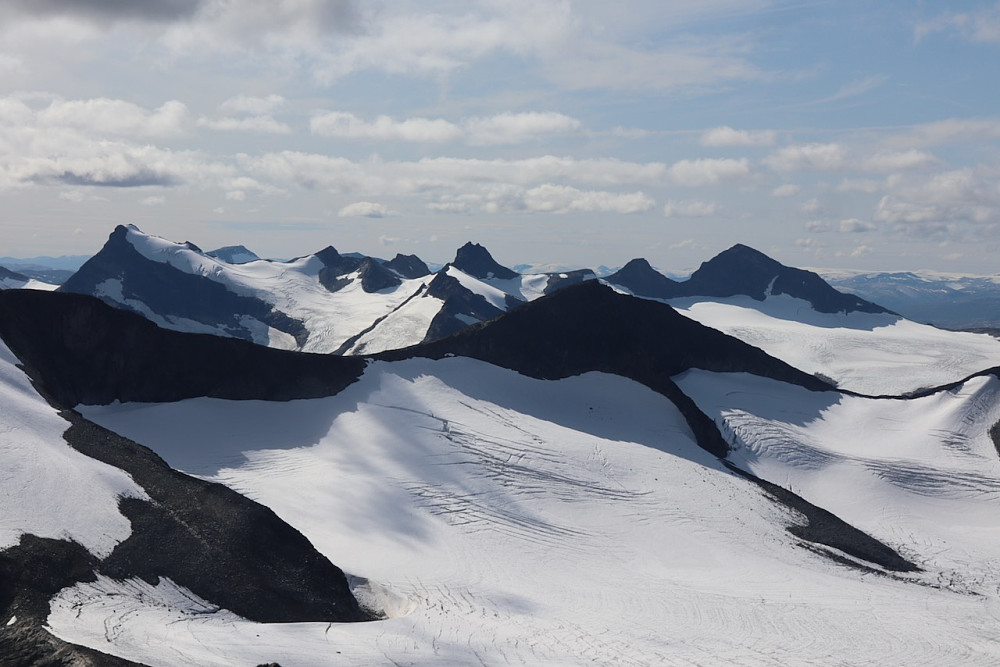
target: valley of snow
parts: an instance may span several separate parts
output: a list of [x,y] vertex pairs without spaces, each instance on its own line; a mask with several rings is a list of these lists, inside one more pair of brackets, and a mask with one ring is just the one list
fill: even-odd
[[21,535],[27,533],[48,538],[74,540],[97,556],[104,557],[131,534],[131,523],[118,511],[118,500],[123,496],[146,498],[146,493],[123,471],[90,458],[71,448],[61,437],[70,425],[34,389],[26,376],[16,365],[18,361],[5,344],[0,342],[0,438],[0,550],[18,544]]
[[870,395],[899,395],[962,380],[978,372],[1000,365],[1000,341],[988,335],[948,331],[910,321],[893,315],[856,312],[827,314],[816,312],[808,302],[785,295],[772,295],[760,302],[746,296],[722,298],[692,297],[665,301],[683,315],[742,340],[807,373],[821,374],[835,381],[840,388]]
[[[467,358],[371,363],[361,379],[333,398],[281,403],[195,399],[168,404],[126,404],[79,408],[89,419],[154,449],[173,466],[222,482],[269,506],[357,580],[359,597],[387,611],[388,620],[358,624],[255,624],[213,607],[163,579],[158,586],[104,579],[66,589],[55,599],[48,625],[61,638],[155,666],[256,664],[275,660],[285,666],[396,664],[606,664],[610,665],[995,664],[999,662],[1000,591],[990,590],[994,562],[975,537],[962,543],[974,581],[948,581],[950,534],[923,526],[918,504],[899,530],[883,537],[928,570],[904,578],[843,566],[806,547],[783,528],[797,518],[697,446],[683,418],[668,399],[628,380],[595,372],[558,381],[538,381]],[[971,470],[986,453],[980,432],[993,416],[991,379],[889,414],[897,420],[857,417],[869,403],[847,404],[837,423],[868,430],[869,443],[891,438],[893,450],[866,454],[889,470],[893,461],[948,463],[942,470]],[[680,379],[704,406],[729,405],[731,377],[692,372]],[[786,409],[811,416],[832,397],[753,378],[752,390],[782,393]],[[940,500],[982,508],[996,497],[992,480],[961,488],[956,480]],[[947,422],[970,436],[964,450],[925,422],[954,413]],[[847,446],[804,427],[805,442],[831,448]],[[749,430],[764,430],[782,406],[769,405]],[[872,531],[891,524],[893,514],[861,520]],[[891,481],[858,488],[878,501]],[[978,469],[983,480],[997,479],[995,459]],[[903,489],[889,500],[923,495]],[[841,506],[851,501],[853,489],[842,490]],[[991,531],[984,511],[976,519]],[[919,434],[913,452],[903,448]]]

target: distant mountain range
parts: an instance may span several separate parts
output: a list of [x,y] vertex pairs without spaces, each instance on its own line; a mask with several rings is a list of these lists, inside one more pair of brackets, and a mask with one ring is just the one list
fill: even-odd
[[839,289],[880,303],[912,320],[952,329],[971,329],[984,328],[1000,330],[1000,276],[970,276],[906,272],[876,272],[849,274],[840,272],[827,274],[827,281]]

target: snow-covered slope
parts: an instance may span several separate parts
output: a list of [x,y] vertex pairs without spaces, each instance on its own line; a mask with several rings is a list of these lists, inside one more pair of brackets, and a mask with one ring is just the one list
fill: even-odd
[[[371,364],[361,381],[334,398],[266,405],[197,399],[171,404],[124,405],[85,409],[89,417],[153,447],[177,465],[198,470],[269,505],[353,573],[377,583],[362,590],[390,607],[392,619],[361,625],[259,625],[223,614],[205,614],[200,604],[172,588],[102,582],[63,591],[48,621],[59,636],[155,665],[216,665],[276,661],[286,666],[389,663],[422,664],[728,664],[989,663],[1000,658],[990,620],[1000,614],[996,596],[976,597],[847,568],[804,548],[783,527],[796,518],[696,446],[684,420],[668,400],[629,380],[597,373],[556,381],[534,380],[475,361],[453,358]],[[266,426],[276,421],[289,426],[283,434]],[[906,577],[933,582],[937,572]]]
[[0,340],[0,468],[4,471],[0,478],[0,550],[16,545],[24,533],[52,539],[72,539],[97,556],[104,557],[131,533],[130,521],[118,510],[121,497],[146,498],[146,493],[122,470],[89,458],[70,447],[62,437],[69,425],[34,389],[25,375],[17,366],[18,360]]
[[996,598],[1000,589],[1000,517],[995,510],[1000,494],[1000,457],[989,430],[1000,421],[1000,380],[991,375],[975,378],[954,389],[911,400],[878,399],[844,396],[834,392],[808,392],[789,385],[744,374],[721,374],[692,370],[677,378],[678,384],[709,414],[715,418],[734,448],[728,458],[741,468],[795,492],[901,550],[938,579],[935,583],[959,591]]
[[987,335],[947,331],[920,324],[887,313],[818,313],[807,302],[784,295],[771,295],[761,302],[747,297],[673,299],[667,302],[684,315],[742,340],[808,373],[817,373],[836,381],[839,387],[871,395],[897,395],[958,381],[980,371],[1000,365],[1000,341]]

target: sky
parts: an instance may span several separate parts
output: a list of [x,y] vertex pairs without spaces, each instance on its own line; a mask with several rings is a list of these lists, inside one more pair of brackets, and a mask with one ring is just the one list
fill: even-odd
[[481,242],[504,265],[547,263],[565,267],[619,266],[640,255],[666,271],[690,269],[737,242],[750,245],[791,266],[1000,274],[1000,1],[627,0],[618,4],[595,0],[270,0],[5,0],[0,6],[0,256],[95,254],[117,224],[135,224],[147,233],[209,249],[241,243],[266,258],[302,256],[328,246],[383,257],[413,253],[430,262],[446,262],[465,241]]

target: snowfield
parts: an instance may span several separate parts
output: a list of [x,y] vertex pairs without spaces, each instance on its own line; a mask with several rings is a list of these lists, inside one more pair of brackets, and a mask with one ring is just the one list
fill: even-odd
[[1000,457],[987,431],[1000,420],[1000,379],[977,377],[955,389],[912,400],[874,399],[846,396],[833,392],[815,392],[747,374],[723,374],[691,370],[675,379],[706,413],[714,417],[735,449],[728,458],[738,466],[797,493],[901,551],[929,572],[938,572],[939,583],[984,596],[1000,596]]
[[18,361],[5,344],[0,342],[0,450],[0,550],[17,545],[22,534],[29,533],[42,537],[74,540],[99,557],[104,557],[131,534],[131,523],[118,510],[119,497],[125,496],[146,499],[147,495],[125,472],[90,458],[71,448],[61,437],[69,425],[34,389],[26,376],[16,365]]
[[962,380],[980,371],[1000,365],[1000,341],[988,335],[948,331],[917,323],[892,315],[855,312],[830,314],[816,312],[808,302],[785,295],[771,295],[761,302],[743,295],[724,299],[695,297],[665,301],[685,316],[753,345],[807,373],[818,373],[835,380],[840,388],[870,395],[899,395]]
[[[309,537],[320,551],[357,578],[359,597],[387,611],[388,619],[364,624],[255,624],[213,607],[163,579],[158,586],[102,579],[63,590],[54,603],[48,625],[63,639],[152,665],[225,665],[278,661],[284,666],[396,664],[710,665],[867,664],[997,664],[998,592],[985,585],[952,585],[935,566],[951,564],[943,543],[900,539],[928,570],[903,578],[841,565],[799,543],[784,527],[797,518],[696,446],[683,418],[669,400],[631,381],[597,372],[558,381],[540,381],[465,358],[371,363],[362,379],[333,398],[270,404],[198,399],[169,404],[132,404],[80,408],[88,418],[156,450],[172,465],[218,480],[262,502]],[[985,453],[977,425],[950,469],[966,470]],[[700,401],[725,401],[727,388],[708,375],[691,375],[683,386],[700,381]],[[971,387],[955,405],[981,404],[979,425],[992,418],[986,387]],[[966,541],[976,574],[990,571],[992,555],[976,550],[974,541]],[[912,457],[937,457],[932,437]],[[985,507],[978,486],[961,498]],[[829,396],[807,396],[806,414]],[[938,399],[936,414],[950,414],[948,400]],[[876,431],[884,425],[874,416],[867,424]],[[979,472],[992,479],[994,467]]]

